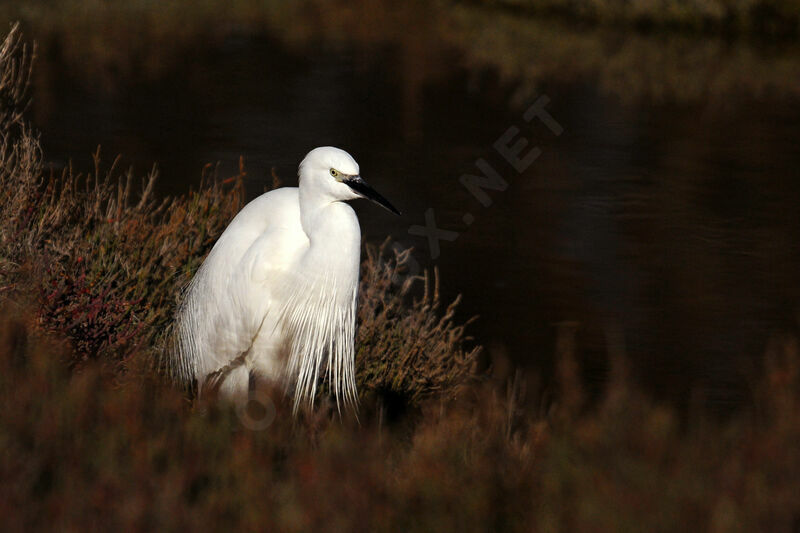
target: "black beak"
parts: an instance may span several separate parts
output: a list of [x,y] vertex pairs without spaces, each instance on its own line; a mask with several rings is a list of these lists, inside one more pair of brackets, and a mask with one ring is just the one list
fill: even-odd
[[401,215],[400,211],[395,208],[391,203],[371,187],[359,176],[350,176],[341,181],[352,189],[364,197],[371,200],[381,206],[397,215]]

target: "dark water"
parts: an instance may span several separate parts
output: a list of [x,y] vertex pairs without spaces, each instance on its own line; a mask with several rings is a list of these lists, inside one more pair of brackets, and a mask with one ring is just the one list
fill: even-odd
[[[318,46],[310,53],[292,52],[268,37],[230,38],[220,47],[202,52],[151,81],[125,81],[112,91],[90,83],[56,63],[37,95],[35,116],[48,160],[59,166],[71,157],[78,168],[88,168],[92,151],[101,142],[107,158],[117,153],[141,175],[158,161],[162,193],[181,193],[198,184],[204,163],[220,161],[223,174],[233,172],[241,154],[248,168],[248,192],[255,196],[271,181],[271,169],[293,186],[297,163],[312,146],[331,144],[347,149],[358,159],[364,176],[405,213],[399,219],[367,203],[356,203],[366,240],[378,242],[390,235],[404,246],[414,246],[420,265],[439,265],[446,297],[464,293],[463,316],[482,315],[472,331],[494,357],[504,356],[546,376],[550,374],[558,322],[577,322],[578,354],[592,383],[604,381],[609,352],[624,352],[648,388],[662,397],[685,401],[693,390],[721,408],[743,401],[770,336],[796,326],[800,299],[800,101],[775,97],[735,97],[690,104],[623,103],[589,81],[546,82],[539,92],[551,99],[547,109],[564,130],[558,137],[536,119],[527,125],[520,110],[509,105],[510,88],[488,73],[455,66],[430,80],[416,80],[394,51]],[[542,154],[521,176],[491,147],[496,139],[514,124]],[[492,205],[482,206],[459,182],[459,175],[474,172],[477,158],[485,158],[509,184],[506,191],[488,191]],[[410,225],[423,225],[428,208],[433,208],[438,227],[459,233],[456,241],[441,241],[441,255],[433,261],[426,238],[409,234]]]

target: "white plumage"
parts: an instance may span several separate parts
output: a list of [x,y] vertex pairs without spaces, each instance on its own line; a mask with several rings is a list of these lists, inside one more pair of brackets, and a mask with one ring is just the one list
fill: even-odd
[[175,362],[179,376],[186,381],[197,380],[200,395],[208,387],[218,387],[220,397],[235,401],[248,396],[251,373],[286,385],[294,396],[295,408],[303,401],[313,402],[322,371],[338,401],[353,405],[357,399],[354,372],[354,340],[361,237],[357,216],[345,201],[365,196],[399,215],[398,211],[360,178],[358,164],[347,152],[328,146],[310,151],[299,166],[299,187],[271,190],[247,204],[224,231],[187,288],[177,316]]

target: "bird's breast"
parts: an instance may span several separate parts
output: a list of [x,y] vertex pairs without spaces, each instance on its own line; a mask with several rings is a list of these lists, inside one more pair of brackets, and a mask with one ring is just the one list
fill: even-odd
[[355,213],[349,205],[341,202],[336,202],[324,208],[314,220],[311,228],[308,229],[309,247],[304,261],[309,269],[322,273],[329,279],[333,279],[351,284],[357,284],[360,259],[361,236],[359,223]]

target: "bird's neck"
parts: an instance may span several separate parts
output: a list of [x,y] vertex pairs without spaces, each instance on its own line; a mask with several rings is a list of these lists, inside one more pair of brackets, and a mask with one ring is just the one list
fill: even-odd
[[301,224],[309,240],[309,248],[303,259],[306,278],[314,277],[328,286],[336,286],[341,290],[337,290],[338,297],[349,299],[353,289],[357,286],[360,259],[361,237],[360,228],[356,214],[346,202],[304,195],[301,187],[299,196],[300,204]]
[[299,189],[299,199],[301,224],[305,233],[311,237],[315,225],[315,221],[321,212],[330,202],[321,193],[309,188],[303,187],[302,180]]
[[301,185],[299,188],[299,197],[301,224],[304,231],[311,240],[325,225],[323,219],[331,214],[327,212],[327,208],[337,202],[327,194],[312,188],[306,188]]
[[360,228],[354,211],[346,202],[335,199],[324,193],[300,187],[299,192],[300,214],[302,227],[312,244],[344,248],[349,248],[353,246],[360,249]]

